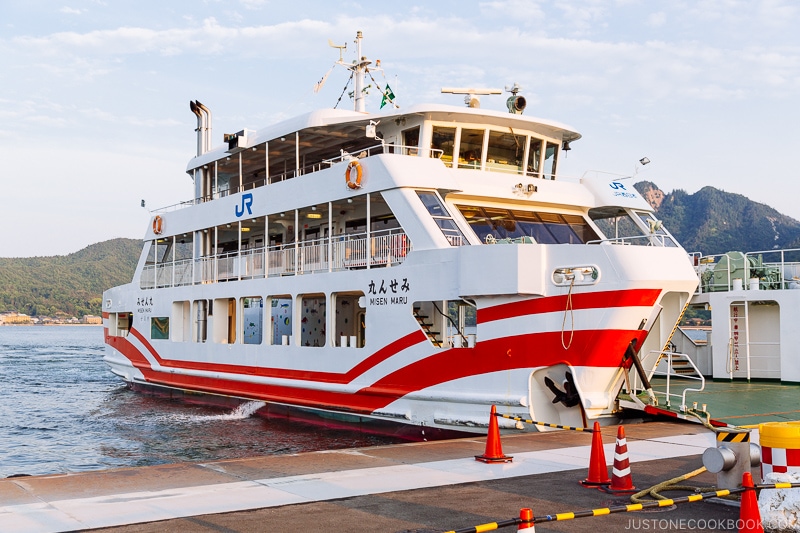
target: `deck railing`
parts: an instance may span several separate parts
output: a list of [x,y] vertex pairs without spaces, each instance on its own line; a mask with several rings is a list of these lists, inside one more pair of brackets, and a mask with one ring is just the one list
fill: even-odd
[[230,252],[194,259],[186,259],[145,266],[140,277],[140,288],[147,289],[209,283],[224,281],[304,274],[398,265],[402,263],[411,249],[411,241],[402,229],[393,229],[374,232],[344,235],[300,242],[296,245],[292,244],[243,250],[239,252]]
[[800,289],[800,248],[769,250],[743,253],[735,252],[698,257],[699,254],[690,254],[701,282],[698,290],[702,292],[714,292],[734,290],[755,290]]
[[[363,158],[378,154],[393,154],[417,157],[426,157],[443,160],[447,166],[452,167],[452,160],[444,159],[442,149],[437,149],[397,144],[383,143],[368,147],[351,154],[347,153],[298,168],[293,168],[258,179],[238,184],[238,174],[235,183],[228,184],[225,188],[212,191],[202,196],[153,210],[152,214],[164,213],[207,202],[241,192],[288,180],[324,169],[354,157]],[[583,178],[529,171],[521,166],[511,165],[504,165],[487,162],[483,170],[491,172],[519,175],[529,178],[552,180],[556,179],[574,182],[580,182]],[[457,165],[458,168],[481,169],[480,165],[474,166]]]

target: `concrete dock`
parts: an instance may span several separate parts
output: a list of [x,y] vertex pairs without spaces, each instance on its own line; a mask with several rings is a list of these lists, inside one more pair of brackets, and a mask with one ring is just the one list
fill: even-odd
[[[486,437],[210,462],[120,469],[74,474],[0,479],[0,531],[22,533],[95,530],[130,532],[180,531],[237,532],[271,531],[432,532],[471,527],[516,517],[522,507],[531,507],[536,516],[628,504],[628,495],[613,495],[578,484],[587,474],[592,433],[565,431],[502,436],[503,453],[514,457],[511,463],[486,465],[473,459],[485,451]],[[699,425],[686,423],[652,422],[625,425],[633,483],[643,489],[702,467],[701,454],[706,448],[715,446],[714,433]],[[538,524],[537,531],[607,531],[734,530],[739,508],[706,501],[653,510]],[[617,426],[602,428],[606,463],[613,463]],[[682,483],[702,487],[713,487],[717,477],[707,472]],[[667,497],[686,496],[687,492],[672,492]]]

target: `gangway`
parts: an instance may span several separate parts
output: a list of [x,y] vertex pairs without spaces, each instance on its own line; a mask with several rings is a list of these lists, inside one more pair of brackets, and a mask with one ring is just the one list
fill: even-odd
[[[642,411],[648,414],[676,418],[698,423],[726,426],[726,424],[711,420],[705,404],[699,410],[696,401],[690,408],[686,401],[687,393],[704,391],[705,379],[687,354],[665,351],[652,350],[642,358],[642,367],[651,369],[646,375],[652,386],[653,398],[648,394],[638,375],[626,376],[626,387],[617,399],[621,408]],[[676,400],[681,403],[674,405]]]

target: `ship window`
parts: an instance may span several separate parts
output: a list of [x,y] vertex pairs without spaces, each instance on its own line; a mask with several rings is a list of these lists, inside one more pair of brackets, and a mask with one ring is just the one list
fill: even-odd
[[176,342],[185,342],[191,340],[191,303],[188,301],[177,301],[172,303],[172,340]]
[[118,337],[126,337],[129,333],[132,322],[132,313],[126,313],[110,313],[108,317],[108,335]]
[[418,126],[414,128],[408,129],[402,132],[403,153],[407,155],[417,155],[420,135],[420,127]]
[[193,323],[193,341],[199,343],[204,343],[207,339],[207,333],[208,319],[210,312],[209,300],[197,300],[193,302],[193,309],[192,314],[194,322]]
[[147,265],[151,265],[155,264],[155,241],[146,241],[144,246],[148,247],[147,252],[147,257],[145,263]]
[[617,244],[624,244],[648,246],[659,246],[674,247],[678,246],[659,221],[649,212],[634,211],[635,218],[623,208],[615,207],[590,209],[589,215],[610,242]]
[[236,337],[236,307],[234,298],[222,298],[220,299],[214,299],[212,306],[213,313],[208,313],[214,317],[210,321],[213,342],[225,344],[234,344]]
[[334,319],[334,333],[333,342],[336,347],[362,348],[365,346],[366,310],[364,306],[364,292],[348,292],[346,293],[334,293],[331,300],[335,308]]
[[497,131],[490,131],[487,152],[486,168],[488,169],[506,172],[519,173],[522,169],[525,148],[526,136],[514,135],[516,134]]
[[153,340],[160,340],[169,339],[169,317],[151,317],[151,333],[150,338]]
[[242,339],[242,343],[247,344],[261,344],[263,335],[263,298],[258,297],[246,297],[241,299],[243,327]]
[[466,244],[466,240],[439,197],[435,192],[429,191],[417,191],[417,194],[451,246],[460,246]]
[[291,344],[292,333],[293,303],[291,296],[287,295],[273,296],[270,299],[271,319],[272,332],[270,337],[273,345],[287,345]]
[[536,242],[542,244],[582,244],[599,238],[585,219],[581,215],[525,211],[490,207],[457,205],[457,207],[480,240],[486,242],[503,239],[519,239],[531,238]]
[[544,165],[543,172],[544,170],[544,178],[553,180],[555,178],[557,162],[558,145],[547,141],[546,146]]
[[648,230],[648,240],[651,245],[659,245],[669,247],[678,247],[678,245],[673,239],[663,226],[663,223],[657,219],[652,213],[644,211],[632,211],[641,221]]
[[459,157],[458,166],[461,168],[480,168],[483,149],[484,130],[470,129],[462,129],[459,148]]
[[536,177],[541,177],[540,168],[540,163],[544,141],[540,139],[531,138],[530,143],[527,167],[527,173]]
[[325,346],[326,336],[326,300],[324,294],[314,294],[310,295],[303,295],[300,300],[301,310],[300,338],[302,346],[311,347],[320,347]]
[[431,146],[432,152],[431,157],[438,157],[448,166],[452,166],[454,146],[455,142],[456,128],[448,127],[441,127],[435,126],[433,128]]

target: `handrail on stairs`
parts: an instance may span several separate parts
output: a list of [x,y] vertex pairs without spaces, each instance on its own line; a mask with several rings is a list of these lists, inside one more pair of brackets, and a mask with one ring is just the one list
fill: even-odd
[[[701,392],[705,386],[705,379],[693,362],[686,354],[667,351],[661,351],[651,350],[643,359],[643,363],[654,355],[657,358],[652,366],[647,379],[652,379],[653,376],[666,376],[666,392],[654,391],[655,395],[661,395],[665,397],[666,406],[670,407],[670,397],[681,397],[680,411],[685,412],[687,408],[685,400],[687,392]],[[671,377],[674,376],[683,379],[687,379],[700,382],[700,388],[686,387],[681,394],[671,393]],[[691,374],[687,373],[678,373],[675,369],[675,362],[679,362],[681,366],[690,365],[693,371]],[[666,358],[667,371],[659,371],[658,367],[661,361]]]

